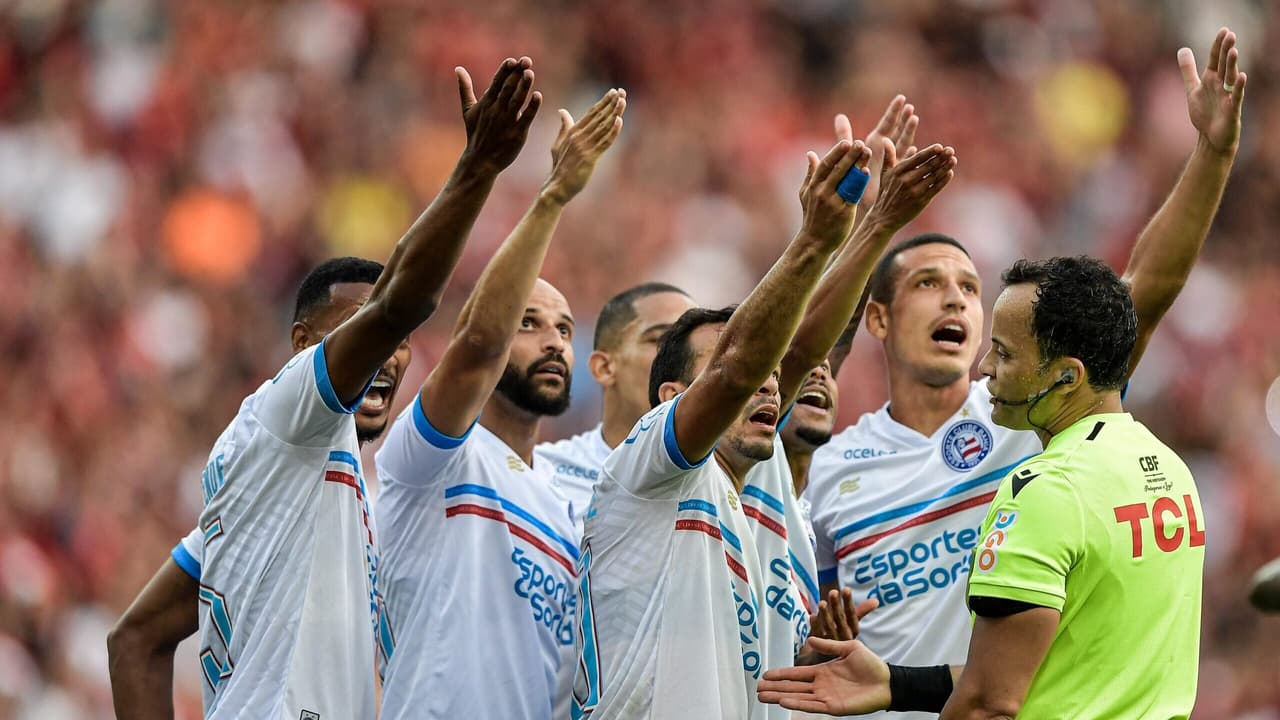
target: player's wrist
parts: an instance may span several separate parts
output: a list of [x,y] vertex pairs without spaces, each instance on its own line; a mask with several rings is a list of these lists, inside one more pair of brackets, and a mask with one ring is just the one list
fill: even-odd
[[1239,145],[1238,141],[1227,148],[1221,148],[1216,145],[1205,135],[1202,133],[1197,136],[1197,141],[1195,152],[1212,158],[1221,162],[1229,164],[1233,162],[1237,153]]
[[950,667],[946,665],[926,667],[914,667],[889,664],[889,695],[888,710],[900,712],[916,711],[940,713],[945,705],[953,690],[953,681]]

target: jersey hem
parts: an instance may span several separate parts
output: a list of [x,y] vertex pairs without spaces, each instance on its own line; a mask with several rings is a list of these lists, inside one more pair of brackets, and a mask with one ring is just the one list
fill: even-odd
[[421,394],[417,393],[413,403],[413,417],[414,425],[420,436],[433,447],[444,450],[452,450],[463,444],[468,438],[478,422],[478,416],[461,436],[456,437],[445,434],[434,427],[426,416],[422,405]]
[[194,580],[199,581],[201,577],[201,569],[200,564],[187,550],[180,541],[171,551],[170,555],[177,565]]
[[370,377],[368,382],[349,406],[343,404],[338,397],[332,385],[327,368],[327,361],[325,355],[326,336],[313,355],[315,377],[318,390],[325,405],[332,411],[339,414],[354,414],[361,404],[376,375]]

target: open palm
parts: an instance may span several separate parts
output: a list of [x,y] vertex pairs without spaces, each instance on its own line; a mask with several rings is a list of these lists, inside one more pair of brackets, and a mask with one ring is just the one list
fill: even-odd
[[1203,74],[1199,73],[1193,53],[1188,47],[1178,51],[1178,61],[1187,94],[1189,116],[1194,127],[1213,149],[1222,153],[1234,153],[1238,145],[1241,125],[1241,111],[1247,77],[1239,68],[1239,52],[1236,46],[1236,36],[1226,27],[1219,30],[1211,47]]
[[780,705],[787,709],[832,715],[859,715],[887,709],[890,702],[889,675],[888,666],[860,641],[834,641],[811,637],[809,641],[816,651],[838,658],[818,665],[769,670],[758,684],[758,697],[762,702]]

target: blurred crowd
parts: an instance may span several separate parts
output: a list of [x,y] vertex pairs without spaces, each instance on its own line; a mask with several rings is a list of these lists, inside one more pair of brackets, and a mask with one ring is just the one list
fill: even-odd
[[[544,275],[564,291],[579,318],[574,408],[546,428],[550,439],[594,424],[600,399],[585,366],[594,314],[608,295],[642,280],[674,281],[709,306],[741,300],[795,232],[805,150],[830,147],[832,115],[845,111],[865,133],[895,93],[905,93],[922,119],[918,141],[952,144],[960,157],[956,180],[909,231],[943,231],[968,244],[994,298],[999,270],[1020,256],[1091,253],[1122,269],[1136,235],[1172,185],[1195,141],[1174,56],[1189,44],[1202,66],[1215,30],[1225,23],[1236,31],[1249,84],[1242,146],[1221,211],[1191,281],[1156,335],[1130,390],[1129,409],[1189,460],[1209,516],[1198,718],[1280,718],[1280,618],[1261,617],[1243,601],[1252,570],[1280,551],[1280,145],[1266,139],[1280,128],[1280,13],[1271,2],[1096,0],[711,0],[489,1],[251,0],[209,3],[154,0],[13,0],[0,4],[0,584],[0,719],[110,718],[105,636],[114,620],[198,517],[200,471],[209,447],[244,397],[286,360],[292,296],[306,268],[336,254],[381,259],[446,178],[464,140],[452,67],[467,66],[481,89],[505,55],[530,55],[546,102],[522,157],[498,181],[440,311],[414,337],[415,358],[397,402],[403,405],[439,355],[465,293],[548,171],[557,106],[579,114],[607,87],[625,86],[630,101],[623,135],[587,191],[570,206],[550,252]],[[879,346],[862,336],[840,377],[842,426],[886,401]],[[179,718],[200,717],[195,650],[183,647],[176,667]]]

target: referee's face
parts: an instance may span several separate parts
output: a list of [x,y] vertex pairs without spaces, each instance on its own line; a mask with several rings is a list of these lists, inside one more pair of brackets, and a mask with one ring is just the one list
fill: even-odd
[[981,374],[989,378],[988,388],[992,396],[992,420],[1001,426],[1017,430],[1034,430],[1032,422],[1051,416],[1059,401],[1047,389],[1051,388],[1053,380],[1042,366],[1039,347],[1032,333],[1032,316],[1037,287],[1032,282],[1007,287],[997,299],[993,309],[991,347],[978,366]]

